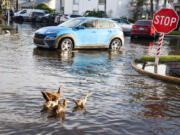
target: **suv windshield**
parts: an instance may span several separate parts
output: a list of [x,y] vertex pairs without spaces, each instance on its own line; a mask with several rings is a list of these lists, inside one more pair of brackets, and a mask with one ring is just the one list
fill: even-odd
[[138,21],[134,24],[143,25],[152,25],[152,22],[150,21]]
[[71,19],[57,26],[62,27],[67,27],[71,28],[76,26],[82,21],[84,20],[82,19]]

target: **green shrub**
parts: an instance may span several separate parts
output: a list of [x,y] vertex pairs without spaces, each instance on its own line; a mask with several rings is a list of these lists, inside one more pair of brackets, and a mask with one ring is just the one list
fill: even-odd
[[[161,63],[166,62],[179,62],[180,60],[180,55],[169,55],[167,56],[159,56],[159,62],[163,62]],[[142,57],[138,60],[136,61],[145,62],[154,62],[155,60],[155,56],[144,56]]]
[[131,18],[128,18],[128,22],[133,23],[135,23],[135,19]]
[[53,13],[53,10],[46,5],[47,4],[42,3],[38,4],[35,8],[37,9],[46,10],[50,12],[48,13]]
[[90,11],[89,10],[85,12],[83,16],[90,17],[107,17],[106,13],[103,11],[94,11],[96,10]]
[[168,34],[170,35],[180,35],[180,31],[173,31]]

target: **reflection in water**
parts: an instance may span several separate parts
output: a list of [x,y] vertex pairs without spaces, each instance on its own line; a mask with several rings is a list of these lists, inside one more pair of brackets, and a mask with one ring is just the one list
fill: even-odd
[[61,120],[62,125],[63,124],[66,118],[66,116],[65,112],[61,112],[57,114],[56,113],[51,111],[51,113],[50,111],[47,117],[49,121],[50,120],[56,119]]
[[145,102],[146,102],[143,106],[149,110],[147,111],[145,111],[144,114],[145,117],[165,117],[167,116],[165,112],[168,108],[168,106],[166,104],[166,99],[163,95],[164,91],[160,93],[159,92],[155,87],[153,90],[152,88],[152,94],[145,98]]
[[42,57],[45,57],[49,59],[60,60],[64,61],[73,59],[74,55],[74,52],[62,52],[59,50],[51,50],[40,48],[34,48],[33,52],[33,56],[34,55]]
[[82,111],[85,118],[87,115],[87,113],[86,106],[75,106],[72,110],[72,112],[78,112],[82,113]]
[[177,77],[180,77],[180,69],[179,71],[180,67],[180,63],[178,62],[170,62],[163,64],[159,64],[155,69],[154,63],[150,63],[152,62],[148,63],[141,63],[137,64],[138,67],[146,71],[159,74],[161,75],[165,75]]
[[155,49],[155,44],[156,40],[152,39],[142,38],[133,39],[135,38],[132,39],[131,37],[131,44],[138,45],[148,46],[148,49],[146,53],[145,51],[145,54],[150,56],[154,56],[156,49],[155,51],[156,47]]

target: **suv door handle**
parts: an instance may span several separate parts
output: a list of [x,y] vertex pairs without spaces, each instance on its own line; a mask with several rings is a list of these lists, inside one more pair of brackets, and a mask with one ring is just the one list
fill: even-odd
[[108,32],[112,32],[112,30],[108,30]]
[[96,33],[96,31],[92,31],[92,33]]

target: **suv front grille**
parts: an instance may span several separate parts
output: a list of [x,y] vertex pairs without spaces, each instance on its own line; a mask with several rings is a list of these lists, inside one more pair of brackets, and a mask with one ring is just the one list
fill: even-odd
[[44,39],[46,36],[47,35],[39,34],[36,33],[34,37],[34,43],[37,44],[42,45],[46,45],[44,43]]
[[35,38],[42,39],[44,39],[46,36],[47,35],[39,34],[36,33],[35,36]]

